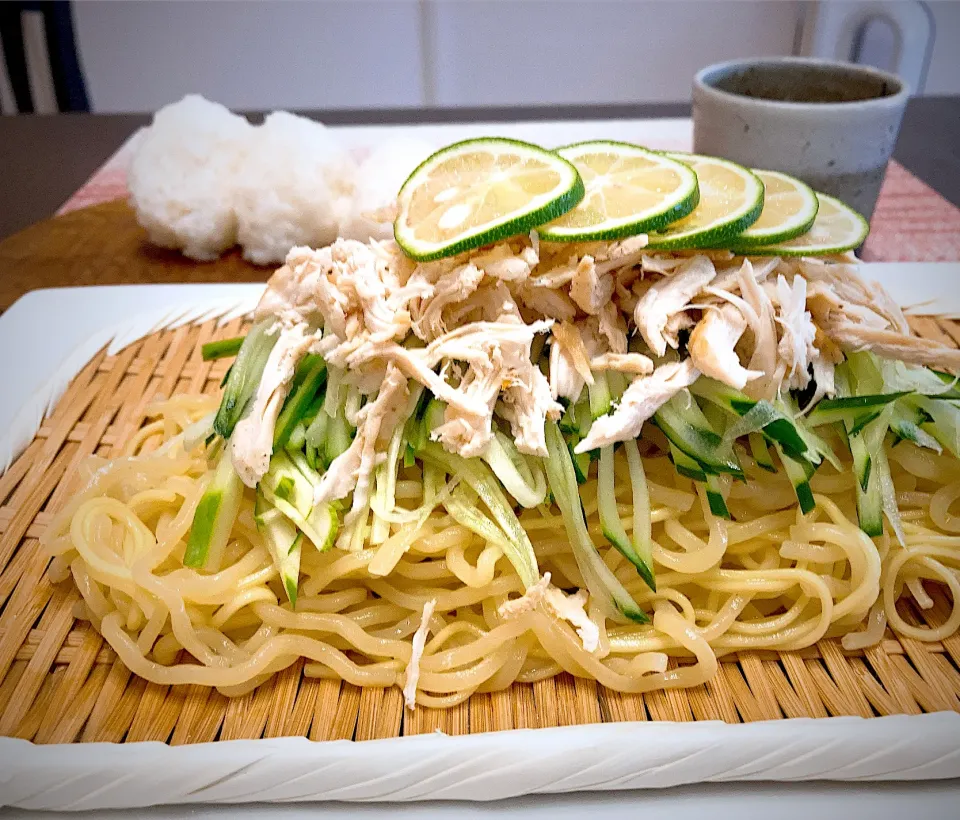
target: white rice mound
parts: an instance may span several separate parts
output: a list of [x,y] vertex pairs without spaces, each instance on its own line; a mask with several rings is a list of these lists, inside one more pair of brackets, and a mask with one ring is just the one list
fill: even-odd
[[342,214],[349,213],[356,163],[334,135],[318,122],[282,111],[273,113],[249,136],[247,158],[234,183],[233,202],[237,217],[237,237],[243,248],[243,256],[253,263],[263,265],[282,262],[290,248],[299,245],[318,247],[329,244],[336,239]]
[[186,256],[198,260],[213,260],[236,242],[237,222],[230,189],[233,179],[242,163],[246,140],[253,128],[243,117],[232,114],[227,108],[197,95],[191,95],[159,110],[133,158],[128,173],[130,200],[139,221],[155,244],[168,248],[180,248]]
[[351,207],[340,224],[340,236],[365,242],[371,239],[388,239],[393,237],[393,216],[389,207],[395,204],[398,191],[411,172],[437,149],[429,143],[416,137],[398,136],[375,147],[357,170]]

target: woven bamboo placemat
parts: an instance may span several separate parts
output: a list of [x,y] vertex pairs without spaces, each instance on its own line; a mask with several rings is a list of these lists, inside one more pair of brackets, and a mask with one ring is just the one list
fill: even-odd
[[[932,645],[889,635],[880,645],[861,652],[844,652],[837,641],[825,640],[805,651],[751,653],[725,659],[714,681],[691,689],[625,696],[568,675],[491,694],[478,694],[451,710],[404,709],[399,689],[363,689],[336,681],[305,679],[299,662],[245,697],[230,699],[202,686],[155,686],[129,673],[90,625],[72,616],[79,597],[71,582],[53,585],[45,574],[48,562],[37,540],[51,516],[68,497],[74,466],[88,454],[116,455],[141,422],[144,408],[155,396],[183,392],[216,392],[227,364],[201,362],[199,345],[214,338],[236,335],[241,329],[237,320],[217,329],[214,322],[154,334],[110,357],[101,352],[76,377],[31,444],[0,479],[0,734],[30,739],[38,743],[163,741],[178,744],[219,740],[300,735],[316,740],[351,738],[359,740],[440,731],[453,734],[632,720],[721,720],[731,723],[799,717],[905,714],[960,709],[960,635]],[[923,613],[902,602],[904,616],[916,623],[942,623],[950,606],[941,588],[929,585],[936,607]],[[957,345],[960,324],[947,320],[917,319],[915,331]]]

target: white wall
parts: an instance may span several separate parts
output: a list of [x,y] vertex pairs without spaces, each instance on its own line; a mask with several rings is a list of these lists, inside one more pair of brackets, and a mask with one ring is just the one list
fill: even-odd
[[81,2],[74,3],[77,37],[91,101],[96,111],[150,111],[193,90],[235,108],[341,108],[440,104],[446,106],[654,101],[688,99],[691,74],[718,59],[755,54],[785,54],[791,52],[800,2],[495,2],[339,1],[314,3],[264,2]]
[[475,0],[467,3],[437,3],[430,6],[435,24],[436,83],[439,105],[482,105],[643,102],[688,100],[693,73],[710,63],[738,57],[791,54],[801,6],[798,2],[503,2]]
[[78,2],[73,4],[77,40],[92,107],[98,112],[151,111],[194,90],[230,107],[243,109],[405,106],[419,105],[422,96],[417,1],[294,3],[273,0],[266,2],[192,2]]
[[[563,2],[559,0],[336,0],[308,3],[267,0],[256,2],[156,2],[92,2],[81,0],[73,4],[79,48],[94,111],[151,111],[194,90],[236,109],[385,107],[619,103],[688,100],[692,73],[709,63],[741,56],[791,54],[806,4],[800,0],[610,1]],[[925,93],[960,93],[960,1],[930,3],[936,26],[936,40]]]
[[927,74],[924,93],[930,95],[953,95],[960,94],[960,3],[955,0],[928,3],[934,20],[935,30],[934,46]]

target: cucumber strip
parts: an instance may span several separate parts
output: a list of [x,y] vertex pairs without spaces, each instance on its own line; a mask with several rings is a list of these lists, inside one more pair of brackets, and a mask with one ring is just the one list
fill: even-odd
[[636,623],[649,623],[650,619],[638,605],[602,559],[591,539],[587,530],[572,461],[566,444],[556,423],[548,421],[545,426],[545,432],[548,454],[545,463],[549,485],[563,518],[566,531],[577,563],[589,592],[610,617],[622,616]]
[[744,415],[758,403],[738,390],[712,378],[701,376],[689,389],[692,394],[718,405],[737,415]]
[[635,566],[639,574],[644,575],[644,570],[648,570],[639,554],[637,553],[622,524],[617,506],[615,487],[614,446],[608,445],[601,448],[598,467],[598,510],[602,533],[607,541]]
[[884,449],[884,438],[888,428],[890,412],[885,410],[880,417],[868,424],[859,436],[848,436],[857,482],[856,486],[858,519],[861,529],[870,536],[882,535],[883,496],[881,459],[886,464]]
[[882,510],[901,547],[906,547],[906,539],[896,499],[896,493],[891,474],[885,446],[881,445],[875,456],[875,471],[877,475]]
[[352,441],[355,431],[346,420],[344,410],[341,406],[338,410],[336,415],[327,422],[324,441],[323,456],[324,469],[327,469],[336,458],[348,449]]
[[930,368],[925,368],[931,373],[947,388],[940,391],[927,394],[932,398],[941,399],[951,401],[960,401],[960,386],[958,386],[958,377],[952,374]]
[[812,491],[809,482],[817,467],[807,460],[798,460],[787,454],[780,444],[776,442],[775,446],[782,464],[793,487],[801,509],[804,514],[812,512],[816,506]]
[[279,510],[270,506],[262,494],[258,492],[255,504],[255,522],[258,530],[262,535],[276,567],[291,605],[295,607],[297,599],[300,564],[303,535]]
[[727,439],[753,432],[755,424],[764,421],[761,429],[769,441],[781,444],[785,451],[798,458],[812,456],[808,452],[807,443],[798,429],[794,418],[786,415],[783,411],[765,400],[755,401],[739,391],[720,382],[706,377],[701,377],[689,389],[695,395],[717,405],[731,413],[743,417],[750,417],[740,427],[735,426],[727,431]]
[[722,450],[722,438],[706,426],[706,422],[695,403],[687,393],[680,392],[663,405],[651,419],[676,447],[698,462],[706,472],[728,473],[743,479],[743,471],[731,450]]
[[899,439],[910,441],[920,447],[931,449],[938,453],[942,453],[942,447],[934,436],[922,429],[920,425],[926,423],[927,415],[915,407],[898,402],[894,407],[890,423],[890,428]]
[[497,429],[482,458],[489,466],[505,489],[522,507],[529,508],[536,507],[546,499],[546,476],[539,459],[527,458],[517,450],[514,440]]
[[876,410],[873,417],[886,405],[910,394],[911,390],[889,393],[851,396],[831,399],[822,399],[806,418],[807,424],[812,427],[844,421],[864,415],[869,415],[869,411]]
[[907,401],[915,407],[926,414],[931,418],[931,422],[924,425],[924,429],[934,437],[948,452],[956,457],[960,457],[960,409],[948,402],[938,401],[926,396],[913,396]]
[[678,448],[672,442],[668,440],[671,458],[678,474],[684,477],[701,482],[706,482],[706,474],[700,464],[694,459]]
[[590,452],[579,454],[575,453],[575,446],[579,443],[579,439],[572,438],[566,441],[568,449],[572,462],[578,485],[583,485],[588,481],[589,475],[589,467],[591,460]]
[[732,517],[729,511],[723,494],[719,476],[711,474],[706,475],[706,493],[709,507],[712,513],[719,517],[730,520]]
[[202,568],[210,572],[218,572],[223,554],[240,507],[244,486],[232,463],[229,447],[224,447],[220,455],[210,483],[204,492],[196,508],[184,557],[184,565],[193,568]]
[[572,403],[567,403],[563,414],[558,423],[562,433],[568,434],[579,432],[579,424],[577,418],[577,414],[576,405]]
[[844,370],[848,378],[849,391],[848,396],[882,394],[884,390],[884,377],[881,368],[881,360],[868,351],[846,353],[846,361],[840,365],[840,369]]
[[444,502],[444,508],[454,520],[485,540],[501,548],[505,555],[509,555],[511,551],[515,550],[515,545],[497,524],[480,511],[476,503],[477,496],[471,492],[469,498],[467,489],[459,485]]
[[304,450],[306,443],[306,427],[302,419],[293,429],[284,445],[287,450],[299,452]]
[[517,572],[526,589],[539,580],[537,560],[528,536],[491,471],[481,459],[468,459],[449,453],[440,445],[434,442],[427,442],[421,452],[421,457],[464,481],[476,492],[506,535],[511,547],[505,554]]
[[276,424],[274,434],[274,450],[285,447],[294,428],[304,418],[326,380],[326,366],[322,357],[316,354],[307,354],[298,365],[291,390],[284,403]]
[[625,374],[612,370],[606,372],[606,378],[609,388],[612,404],[616,405],[619,401],[629,385],[628,381]]
[[214,430],[225,439],[229,438],[260,383],[265,365],[280,334],[269,332],[276,322],[270,317],[255,324],[245,338],[227,377],[221,402],[214,424]]
[[430,438],[430,433],[436,428],[444,423],[445,410],[447,406],[445,402],[433,397],[428,404],[423,419],[424,423],[425,441]]
[[322,448],[325,440],[327,427],[330,421],[330,417],[326,412],[322,405],[306,430],[305,437],[307,445],[314,448]]
[[[809,461],[816,465],[825,460],[839,471],[844,468],[834,452],[824,439],[806,425],[798,408],[793,401],[785,398],[779,398],[775,404],[780,410],[804,443],[804,449],[801,454],[784,445],[785,451],[796,459]],[[770,428],[765,428],[765,433]]]
[[333,547],[340,525],[339,516],[335,507],[329,503],[322,503],[313,508],[308,515],[303,515],[298,508],[275,492],[274,488],[261,481],[261,490],[265,498],[295,525],[313,544],[319,552],[325,552]]
[[649,491],[638,446],[635,440],[624,441],[623,448],[626,454],[631,481],[633,508],[633,523],[632,538],[635,551],[643,565],[637,567],[639,573],[650,589],[656,593],[656,584],[652,551],[652,524]]
[[211,361],[229,357],[236,356],[240,349],[244,341],[244,337],[235,337],[233,338],[210,342],[201,346],[201,355],[203,361]]
[[588,386],[589,406],[592,419],[596,419],[609,413],[612,405],[610,391],[606,373],[604,372],[594,373],[594,383]]
[[313,493],[321,477],[311,469],[303,454],[278,453],[273,456],[269,471],[260,482],[259,489],[267,500],[278,509],[300,529],[319,551],[324,552],[332,547],[339,528],[339,516],[334,504],[326,503],[313,506]]
[[776,472],[776,468],[769,450],[768,445],[763,435],[758,432],[753,432],[748,435],[748,439],[751,455],[759,467],[770,472]]
[[866,487],[862,487],[859,481],[857,485],[857,506],[859,526],[867,535],[874,536],[882,535],[883,528],[882,524],[883,508],[880,480],[880,470],[872,468],[873,462],[872,459]]

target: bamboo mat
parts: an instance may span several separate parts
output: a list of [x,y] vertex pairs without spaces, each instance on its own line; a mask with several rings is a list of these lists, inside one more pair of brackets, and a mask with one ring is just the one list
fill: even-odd
[[[725,659],[714,681],[691,689],[625,696],[568,675],[491,694],[479,694],[451,710],[404,709],[399,689],[360,689],[349,684],[303,678],[299,662],[248,695],[232,700],[201,686],[158,686],[133,676],[91,626],[72,617],[79,596],[70,581],[53,585],[45,573],[49,562],[37,541],[53,514],[68,498],[74,465],[90,453],[113,457],[140,424],[145,406],[155,397],[182,392],[217,392],[226,362],[203,363],[198,346],[212,339],[236,335],[241,329],[238,320],[218,329],[213,322],[154,334],[109,358],[101,351],[75,379],[27,449],[0,480],[0,733],[41,743],[162,741],[177,744],[244,738],[303,736],[316,740],[351,738],[359,740],[441,731],[453,734],[632,720],[721,720],[731,723],[798,717],[905,714],[960,709],[960,635],[932,645],[889,635],[879,646],[860,652],[844,652],[836,640],[825,640],[805,651],[752,653]],[[902,602],[904,617],[916,623],[943,623],[950,605],[942,589],[929,585],[936,607],[923,613]],[[915,331],[955,345],[960,341],[960,322],[916,319]]]

